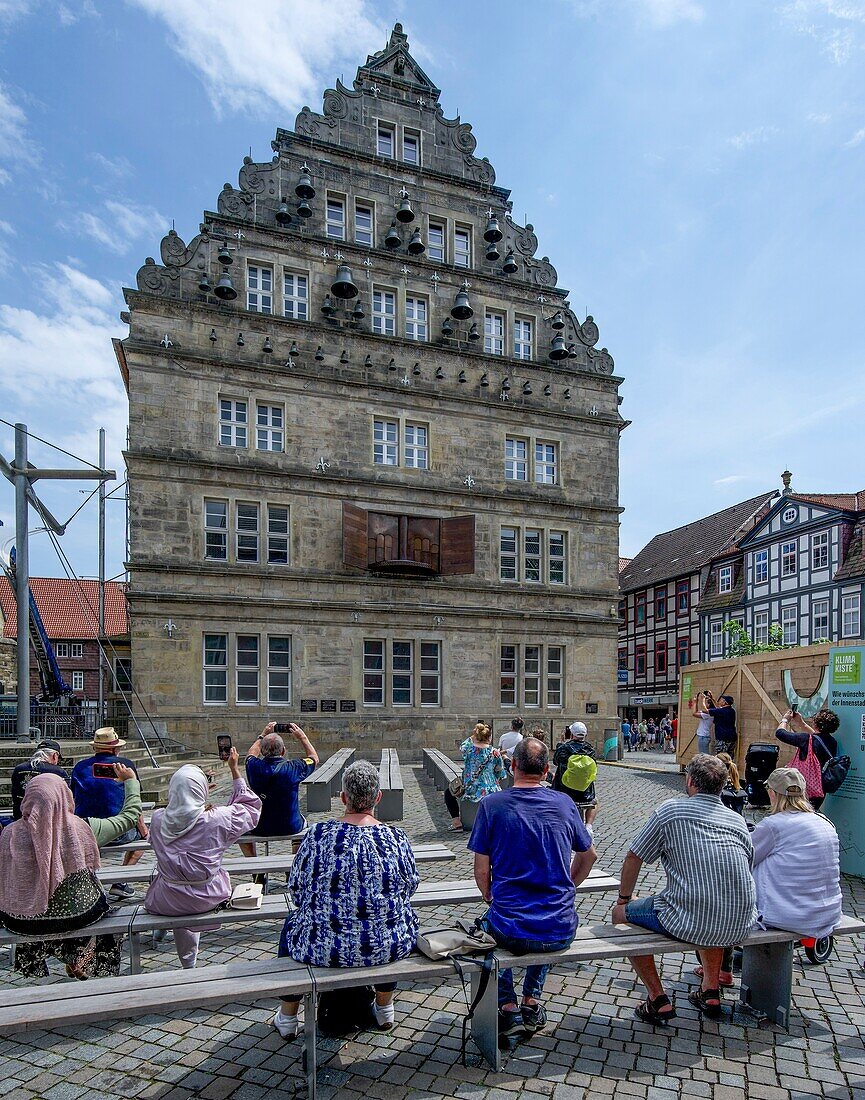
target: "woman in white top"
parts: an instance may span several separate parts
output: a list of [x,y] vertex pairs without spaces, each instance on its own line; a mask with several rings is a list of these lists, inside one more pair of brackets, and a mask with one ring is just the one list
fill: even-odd
[[710,741],[713,730],[713,720],[708,712],[708,707],[714,705],[710,695],[707,699],[707,693],[699,692],[695,700],[689,700],[689,709],[693,710],[695,716],[698,720],[696,735],[698,747],[697,752],[708,754]]
[[751,837],[754,849],[753,875],[757,894],[757,908],[765,925],[816,938],[831,935],[842,914],[838,837],[832,822],[814,811],[806,796],[805,777],[795,768],[781,768],[773,771],[767,781],[771,811],[755,828]]

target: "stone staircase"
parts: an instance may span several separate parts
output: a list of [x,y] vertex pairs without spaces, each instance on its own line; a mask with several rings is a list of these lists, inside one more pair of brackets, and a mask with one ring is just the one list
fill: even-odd
[[[119,753],[135,763],[141,782],[143,800],[165,805],[169,781],[175,770],[185,763],[195,763],[207,770],[212,770],[217,778],[227,774],[226,765],[214,755],[203,755],[194,751],[188,751],[180,747],[157,751],[157,745],[151,745],[158,767],[153,767],[145,748],[131,738]],[[11,812],[10,773],[16,765],[28,760],[35,750],[36,742],[25,744],[4,740],[0,742],[0,813]],[[60,743],[63,757],[63,767],[70,772],[75,762],[93,754],[88,741],[63,739]]]

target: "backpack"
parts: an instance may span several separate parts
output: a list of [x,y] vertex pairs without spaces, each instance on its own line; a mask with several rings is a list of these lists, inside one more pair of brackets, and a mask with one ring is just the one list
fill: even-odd
[[341,1037],[353,1035],[355,1031],[367,1029],[375,1025],[373,1007],[375,992],[371,985],[349,987],[335,991],[325,991],[318,997],[317,1025],[322,1034],[331,1037]]
[[597,763],[591,756],[581,753],[575,753],[570,756],[562,778],[563,785],[569,789],[581,792],[585,792],[594,781],[597,774]]

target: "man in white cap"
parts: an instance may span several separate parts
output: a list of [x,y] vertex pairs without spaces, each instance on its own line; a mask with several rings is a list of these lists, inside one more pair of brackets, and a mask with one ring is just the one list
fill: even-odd
[[[91,744],[94,754],[79,761],[72,770],[71,783],[76,815],[85,818],[111,818],[121,813],[124,800],[124,785],[114,781],[114,776],[94,774],[94,764],[98,770],[105,770],[102,766],[119,764],[131,770],[138,779],[137,768],[131,759],[117,755],[117,751],[125,746],[126,742],[120,738],[112,727],[103,727],[95,731]],[[114,840],[111,844],[125,844],[147,836],[146,827],[141,819],[137,828],[132,828]],[[127,883],[114,883],[109,891],[114,897],[127,898],[134,896],[134,889]],[[123,866],[132,866],[142,857],[143,851],[124,852]]]
[[594,780],[582,791],[570,787],[563,782],[568,763],[572,756],[579,755],[595,758],[595,749],[587,740],[588,731],[584,722],[574,721],[566,730],[560,742],[556,747],[553,758],[556,770],[552,785],[554,789],[569,795],[577,805],[589,833],[593,836],[593,825],[598,808]]

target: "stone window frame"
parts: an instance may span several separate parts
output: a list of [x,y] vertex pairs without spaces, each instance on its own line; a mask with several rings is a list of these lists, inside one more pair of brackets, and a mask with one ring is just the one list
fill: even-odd
[[[370,431],[372,443],[371,457],[373,466],[386,468],[427,472],[432,468],[432,434],[430,422],[409,413],[391,411],[386,413],[372,412],[370,419]],[[407,431],[409,427],[425,429],[426,435],[426,466],[410,465],[405,461],[407,447],[418,448],[419,444],[408,441]],[[396,447],[396,462],[376,461],[376,447],[391,447]],[[376,438],[376,423],[396,426],[396,439]]]
[[[282,315],[292,320],[306,321],[310,320],[310,293],[312,284],[311,273],[309,269],[304,269],[290,265],[282,264]],[[306,282],[306,295],[302,296],[295,292],[292,296],[287,294],[287,276],[294,279],[303,278]],[[292,313],[288,311],[287,306],[289,302],[293,303]],[[300,315],[300,305],[306,311],[304,316]]]
[[[467,223],[453,221],[450,234],[451,244],[450,254],[452,258],[453,266],[465,270],[471,269],[473,262],[473,227]],[[457,233],[465,233],[467,241],[467,252],[457,249]],[[465,255],[467,262],[463,263],[458,257]]]
[[[262,662],[262,667],[266,677],[266,701],[268,706],[292,706],[294,684],[293,679],[293,661],[294,653],[293,638],[291,634],[272,634],[268,632],[265,636],[266,654],[266,661]],[[288,664],[271,664],[271,640],[288,641]],[[288,699],[278,699],[273,697],[273,676],[287,674],[288,683],[287,688]]]
[[[484,307],[484,354],[498,357],[505,357],[507,350],[508,317],[506,310],[490,307]],[[500,331],[498,331],[495,322],[499,322]]]
[[[219,498],[204,496],[202,504],[203,536],[204,536],[203,555],[204,560],[210,561],[229,562],[228,542],[228,534],[230,525],[231,507],[230,501],[226,498]],[[224,508],[224,526],[220,526],[209,524],[208,505],[217,505]],[[217,539],[221,538],[222,554],[209,553],[209,539],[212,534]],[[214,546],[219,545],[215,541]]]
[[[498,568],[498,581],[506,585],[526,583],[530,585],[560,588],[567,586],[570,573],[568,532],[553,523],[536,522],[526,523],[502,522],[499,527],[498,544],[499,561]],[[540,532],[540,566],[538,578],[529,579],[527,572],[528,546],[528,531]],[[562,580],[553,580],[553,562],[562,562]],[[562,555],[552,553],[553,537],[561,536]],[[509,544],[512,540],[506,532],[513,532],[515,545],[513,550],[505,548],[506,538]],[[504,575],[513,571],[514,576]]]
[[[512,345],[513,357],[522,361],[532,361],[534,357],[535,338],[537,325],[535,317],[514,311],[511,318],[510,328],[512,336]],[[524,335],[518,336],[518,329],[519,325],[528,325],[529,336],[527,341]],[[522,349],[528,349],[528,354],[523,354]]]
[[[402,162],[417,168],[422,167],[423,161],[423,138],[422,131],[417,128],[403,125],[401,128],[400,139],[400,153]],[[406,157],[406,138],[414,140],[416,149],[417,159],[413,161]]]
[[[325,236],[327,240],[346,242],[347,232],[348,197],[346,193],[328,189],[326,193],[324,206],[325,216]],[[331,234],[331,227],[340,224],[331,220],[329,208],[331,204],[340,206],[342,211],[341,235]]]
[[[281,567],[290,566],[292,557],[291,536],[291,522],[292,510],[289,505],[267,501],[264,505],[264,531],[266,564]],[[272,529],[274,518],[273,514],[276,509],[285,511],[285,531]],[[275,560],[272,556],[276,551],[275,547],[280,546],[279,554],[282,554],[281,545],[284,539],[285,545],[285,561]],[[280,518],[277,522],[281,525],[283,520]]]
[[[204,630],[202,634],[201,659],[202,677],[202,706],[229,706],[228,684],[231,646],[230,640],[231,636],[230,632],[225,630]],[[212,674],[221,674],[224,698],[208,699],[208,686],[207,677],[209,669]],[[222,639],[224,644],[208,650],[207,642],[208,638]],[[215,654],[224,653],[224,661],[220,663],[207,660],[208,653]],[[217,682],[211,682],[211,688],[220,686]]]
[[[352,205],[353,217],[353,243],[361,247],[375,247],[376,237],[376,204],[373,199],[355,197]],[[360,240],[358,236],[358,213],[359,209],[370,212],[370,230],[363,229],[359,232],[369,232],[370,237],[369,241]]]
[[[375,121],[375,155],[386,159],[395,160],[396,156],[398,139],[398,126],[393,122],[376,116]],[[391,152],[382,152],[380,148],[380,140],[383,135],[387,135],[390,140]]]
[[[504,438],[502,450],[504,458],[504,481],[544,489],[559,488],[563,485],[562,474],[562,448],[561,439],[545,434],[526,434],[519,432],[507,432]],[[555,448],[554,469],[555,481],[538,481],[541,465],[548,465],[545,460],[541,462],[538,458],[536,449],[540,446],[551,446]],[[526,444],[526,455],[525,460],[508,455],[508,442],[521,443]],[[524,462],[526,469],[526,478],[508,476],[509,469],[514,462]]]
[[[250,423],[249,419],[250,399],[246,393],[242,397],[236,393],[217,392],[217,447],[245,449],[249,448],[249,433]],[[231,403],[230,417],[224,417],[223,401]],[[231,442],[223,442],[223,426],[228,429]],[[243,412],[245,419],[238,419],[238,405],[243,405]],[[243,433],[243,442],[237,442],[241,432]]]
[[[261,706],[261,639],[260,634],[246,631],[240,631],[234,634],[234,665],[235,705],[240,707]],[[254,655],[255,663],[241,662],[241,639],[255,641]],[[241,676],[248,677],[248,681],[243,686],[244,692],[254,687],[254,698],[247,698],[241,699]]]
[[[248,258],[246,262],[246,311],[259,313],[263,315],[274,315],[274,294],[276,281],[273,263],[256,259]],[[269,276],[269,287],[265,288],[264,283],[264,276]],[[257,301],[253,305],[253,295]]]
[[[234,502],[233,516],[234,520],[233,531],[234,537],[232,541],[236,565],[261,565],[261,528],[262,506],[261,502],[256,500],[240,499]],[[241,526],[240,508],[255,509],[255,528]],[[254,538],[255,558],[247,557],[241,558],[241,540],[245,540],[243,549],[251,552]]]
[[[565,642],[517,642],[504,640],[498,644],[498,699],[500,709],[546,710],[564,711],[565,707],[567,676],[567,647]],[[558,668],[551,661],[553,654],[557,654]],[[554,691],[559,701],[549,701]]]
[[[425,343],[429,341],[431,306],[429,295],[413,291],[407,291],[402,297],[404,338],[419,343]],[[417,317],[417,303],[422,303],[425,308],[425,316],[422,320]],[[410,318],[409,314],[409,301],[414,302],[415,315]],[[417,335],[422,326],[423,336]]]
[[[239,490],[219,496],[205,491],[200,498],[201,518],[200,523],[201,539],[199,560],[216,562],[241,568],[248,567],[283,569],[292,564],[294,553],[292,538],[293,509],[291,503],[279,495],[256,497]],[[238,505],[255,506],[258,510],[258,526],[256,534],[258,546],[257,561],[239,560],[237,556],[237,542],[238,534],[247,536],[253,533],[247,530],[238,531]],[[271,534],[287,539],[287,562],[269,562],[269,541]],[[226,528],[207,527],[207,506],[210,502],[225,506]],[[225,557],[207,556],[207,538],[208,530],[225,536]],[[288,532],[270,532],[270,510],[275,508],[287,509]]]
[[[448,218],[443,216],[429,215],[427,219],[427,246],[426,257],[430,262],[437,263],[448,263]],[[434,227],[441,232],[441,257],[436,257],[431,254],[432,247],[439,247],[432,245],[432,231]]]
[[[371,330],[373,335],[382,336],[386,338],[396,338],[399,334],[398,330],[397,319],[400,314],[400,296],[398,287],[393,285],[373,283],[370,292]],[[393,295],[393,315],[389,314],[385,311],[375,311],[375,294]],[[384,331],[384,327],[388,318],[392,319],[393,327],[393,332]],[[379,331],[375,328],[378,317],[382,319],[383,330]]]
[[[286,412],[284,401],[274,401],[270,398],[264,399],[256,398],[255,405],[255,450],[264,453],[285,453]],[[281,421],[278,425],[272,422],[273,412],[279,412]],[[261,423],[260,417],[262,409],[267,410],[265,424]],[[267,445],[261,446],[262,434]],[[279,446],[270,445],[278,440]]]
[[[443,707],[444,679],[443,673],[445,652],[442,638],[414,635],[398,630],[363,636],[361,646],[361,690],[362,706],[368,710],[374,709],[401,713],[439,708]],[[409,668],[394,668],[395,645],[408,646]],[[409,702],[394,702],[395,692],[407,690],[404,686],[397,689],[394,682],[394,676],[408,678]],[[437,669],[424,668],[424,659],[432,655],[423,653],[423,647],[433,645],[437,647]],[[436,678],[437,702],[423,701],[423,694],[431,690],[430,677]],[[365,681],[367,677],[376,679],[368,685]],[[366,698],[368,692],[376,698]]]

